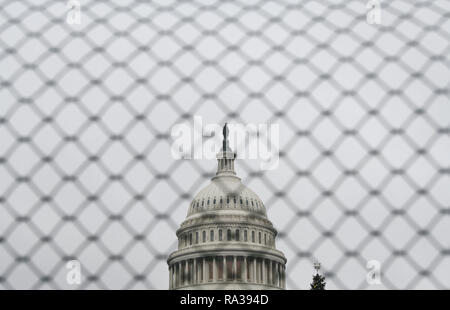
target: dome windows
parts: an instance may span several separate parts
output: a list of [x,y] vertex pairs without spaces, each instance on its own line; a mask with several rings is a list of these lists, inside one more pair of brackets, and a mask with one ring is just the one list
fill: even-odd
[[[208,210],[214,206],[214,208],[222,208],[226,209],[231,208],[235,209],[240,207],[244,210],[248,210],[255,211],[259,213],[265,214],[264,209],[261,202],[258,202],[258,200],[251,197],[243,196],[226,196],[226,198],[221,196],[213,196],[209,197],[205,197],[202,199],[194,200],[191,205],[189,213],[191,214],[203,211]],[[229,203],[232,198],[232,204]]]
[[[218,242],[230,241],[233,242],[249,242],[259,244],[263,246],[275,246],[274,236],[270,231],[263,229],[248,230],[247,227],[234,227],[214,228],[214,227],[196,230],[196,229],[188,231],[180,235],[179,242],[179,248],[197,245],[201,243]],[[224,231],[226,234],[224,237]]]

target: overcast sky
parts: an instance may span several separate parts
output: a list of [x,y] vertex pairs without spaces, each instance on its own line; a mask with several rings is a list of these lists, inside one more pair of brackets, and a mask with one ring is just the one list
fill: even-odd
[[[446,1],[383,1],[380,26],[366,23],[366,1],[181,1],[139,1],[81,1],[81,25],[69,25],[66,21],[67,9],[63,1],[8,1],[0,1],[0,244],[0,277],[5,279],[0,288],[168,288],[167,255],[176,248],[175,231],[186,216],[190,200],[209,180],[216,168],[216,160],[177,160],[171,155],[172,126],[182,123],[192,126],[194,114],[202,118],[204,124],[276,124],[279,128],[280,161],[276,170],[261,170],[258,160],[239,159],[236,163],[237,174],[264,201],[269,217],[280,234],[276,245],[287,257],[287,288],[308,289],[313,271],[312,262],[317,258],[328,274],[327,288],[450,288],[450,255],[450,174],[450,106],[448,90],[450,85],[450,3]],[[65,261],[71,257],[80,261],[84,278],[80,287],[67,286]],[[372,259],[381,262],[382,285],[368,286],[366,263]],[[47,274],[54,279],[49,283],[39,282]],[[87,276],[95,274],[99,281],[89,283]],[[145,275],[145,281],[135,281],[135,274]],[[16,261],[25,255],[29,261]]]

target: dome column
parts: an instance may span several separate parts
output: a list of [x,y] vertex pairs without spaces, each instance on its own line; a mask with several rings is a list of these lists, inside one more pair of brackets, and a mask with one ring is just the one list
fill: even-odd
[[274,285],[278,287],[279,286],[278,282],[279,278],[278,273],[278,265],[275,261],[274,270]]
[[273,263],[270,259],[269,261],[269,284],[272,285],[273,285]]
[[177,281],[178,277],[177,272],[177,267],[176,269],[177,265],[175,264],[173,264],[172,269],[173,277],[172,282],[172,286],[175,287],[177,286]]
[[174,280],[174,284],[173,282],[174,287],[178,287],[178,281],[179,277],[178,272],[178,263],[175,263],[173,267],[174,269],[174,273],[175,275]]
[[224,282],[228,279],[226,279],[227,272],[226,257],[227,256],[223,256],[223,280]]
[[266,260],[264,259],[263,258],[261,262],[262,274],[262,282],[263,284],[267,284],[266,275]]
[[257,266],[256,261],[257,263],[256,257],[253,257],[253,282],[256,283],[257,283]]
[[193,284],[197,284],[198,283],[197,280],[197,274],[198,276],[197,269],[197,260],[195,257],[193,264],[193,273],[192,277],[193,281]]
[[169,289],[172,289],[172,282],[173,278],[172,271],[172,266],[169,266]]
[[173,264],[172,267],[172,286],[174,289],[177,285],[177,281],[176,283],[177,279],[176,268],[176,264]]
[[234,254],[233,259],[233,264],[232,273],[232,277],[234,281],[237,281],[237,258]]
[[174,266],[174,271],[175,277],[173,285],[174,283],[174,287],[178,287],[179,280],[178,267],[178,263],[175,263]]
[[197,265],[197,271],[196,269],[197,277],[197,282],[199,285],[202,281],[202,267],[201,260],[197,259],[198,260]]
[[184,262],[184,283],[182,284],[186,285],[189,284],[188,279],[188,262],[186,259]]
[[214,255],[212,262],[213,274],[213,282],[216,283],[217,281],[217,265],[216,267],[217,263],[216,258]]
[[247,282],[247,258],[245,255],[243,258],[243,275],[242,280],[243,282]]
[[178,277],[177,286],[179,287],[183,285],[182,280],[183,279],[182,274],[183,270],[182,272],[182,262],[180,262],[179,261],[177,271],[178,275],[177,279]]
[[284,282],[283,275],[283,269],[281,265],[279,266],[280,270],[280,287],[283,287],[283,280]]
[[267,271],[268,273],[268,278],[267,280],[269,285],[272,285],[272,260],[270,259],[267,261],[268,265]]
[[202,262],[202,275],[203,281],[201,282],[205,283],[207,282],[207,278],[206,261],[205,257],[203,257]]
[[281,267],[279,263],[277,263],[278,279],[278,286],[281,287],[282,287],[282,280]]
[[278,263],[276,263],[276,267],[277,281],[276,285],[279,287],[281,287],[281,280],[280,267]]
[[183,264],[180,260],[179,264],[178,273],[178,285],[176,286],[180,287],[183,286],[184,282],[183,283],[184,279],[184,275]]

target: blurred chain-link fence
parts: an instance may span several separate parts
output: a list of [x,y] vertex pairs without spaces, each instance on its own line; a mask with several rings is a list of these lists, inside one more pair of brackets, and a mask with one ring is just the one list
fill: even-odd
[[[307,288],[313,272],[312,261],[318,258],[327,274],[327,288],[450,288],[450,0],[425,1],[407,0],[381,1],[381,25],[371,25],[366,22],[367,1],[308,0],[246,1],[81,1],[80,24],[69,24],[66,19],[71,8],[63,1],[0,1],[0,288],[168,288],[167,256],[176,246],[175,230],[186,215],[191,198],[214,174],[216,161],[176,160],[170,156],[171,128],[175,123],[188,122],[197,114],[207,122],[272,123],[280,124],[280,166],[274,171],[261,171],[249,161],[237,161],[237,174],[264,200],[269,216],[279,232],[277,247],[287,255],[287,288]],[[82,285],[73,286],[66,284],[66,261],[78,259],[82,267]],[[381,262],[382,285],[369,286],[366,279],[370,259]]]

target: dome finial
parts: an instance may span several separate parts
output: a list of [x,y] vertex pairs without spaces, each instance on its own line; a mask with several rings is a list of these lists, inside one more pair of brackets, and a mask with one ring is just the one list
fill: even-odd
[[223,136],[223,140],[222,149],[217,153],[216,157],[218,160],[218,168],[216,176],[221,176],[225,175],[230,176],[235,176],[234,165],[234,161],[236,157],[236,153],[231,150],[228,139],[229,135],[228,123],[225,123],[222,130]]
[[228,133],[229,132],[227,126],[227,121],[224,125],[223,130],[223,135],[225,140],[227,139]]
[[223,151],[225,152],[227,149],[228,137],[229,131],[227,125],[227,121],[224,125],[223,130]]

